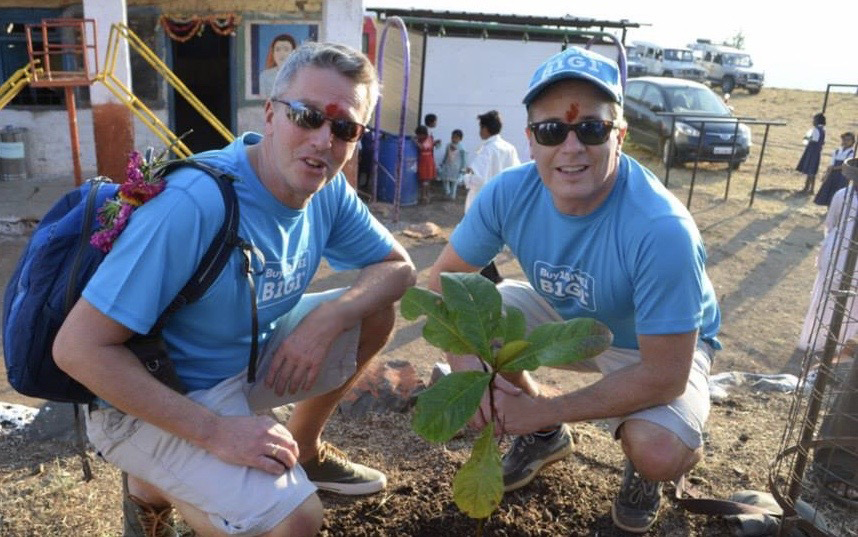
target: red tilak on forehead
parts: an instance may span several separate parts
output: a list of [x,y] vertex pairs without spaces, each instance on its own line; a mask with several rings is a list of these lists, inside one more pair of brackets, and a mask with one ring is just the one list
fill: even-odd
[[571,103],[566,113],[566,120],[571,123],[578,117],[579,110],[577,105],[575,103]]
[[324,110],[325,114],[329,117],[334,117],[341,111],[340,107],[336,104],[331,103],[331,104],[326,105]]

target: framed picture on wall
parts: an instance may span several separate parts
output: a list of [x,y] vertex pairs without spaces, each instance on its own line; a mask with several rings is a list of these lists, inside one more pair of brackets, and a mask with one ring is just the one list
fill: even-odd
[[246,99],[266,99],[270,94],[277,71],[291,51],[304,42],[318,40],[319,24],[290,21],[246,21],[245,69],[246,73],[245,88]]

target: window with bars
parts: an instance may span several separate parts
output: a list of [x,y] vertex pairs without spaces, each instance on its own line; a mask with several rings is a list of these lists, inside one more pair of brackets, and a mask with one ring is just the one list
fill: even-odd
[[[0,76],[5,82],[18,70],[28,64],[29,60],[27,48],[26,25],[31,24],[39,24],[44,18],[56,18],[61,16],[61,9],[37,9],[0,9]],[[63,88],[34,88],[27,85],[8,104],[13,105],[60,106],[65,104]],[[33,31],[32,35],[34,49],[41,46],[41,34]],[[59,35],[50,35],[49,39],[59,39]]]

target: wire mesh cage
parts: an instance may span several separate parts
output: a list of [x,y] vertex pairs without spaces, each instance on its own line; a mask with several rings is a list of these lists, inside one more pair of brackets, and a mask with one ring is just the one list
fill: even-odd
[[833,199],[826,220],[826,234],[817,262],[818,272],[800,343],[805,348],[799,380],[777,456],[771,465],[769,477],[771,491],[784,511],[779,535],[794,535],[795,529],[811,536],[858,536],[858,275],[856,271],[858,259],[858,189],[854,186],[858,178],[858,160],[852,159],[843,164],[843,173],[850,185],[838,192]]

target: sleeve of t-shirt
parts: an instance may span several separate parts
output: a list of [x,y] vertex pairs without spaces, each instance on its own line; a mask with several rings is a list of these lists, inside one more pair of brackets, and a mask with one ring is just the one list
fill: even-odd
[[331,232],[323,254],[334,269],[339,270],[357,269],[383,260],[392,250],[394,239],[390,231],[376,219],[344,179],[338,178],[330,193],[329,201],[334,200],[333,206],[337,209],[332,215]]
[[659,335],[690,332],[700,327],[704,311],[705,253],[697,232],[692,223],[682,219],[663,218],[648,226],[639,242],[632,261],[634,265],[633,278],[636,329],[639,334]]
[[496,256],[503,246],[503,242],[500,215],[504,212],[502,181],[490,181],[480,192],[451,235],[449,242],[459,257],[467,263],[473,266],[480,267],[484,266]]
[[821,136],[820,129],[818,128],[812,128],[810,132],[810,140],[814,142],[818,142],[819,141]]
[[224,205],[216,183],[210,180],[200,180],[189,186],[169,187],[163,192],[137,209],[82,293],[83,297],[102,313],[137,333],[147,333],[163,311],[190,278],[221,225],[224,217]]

